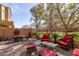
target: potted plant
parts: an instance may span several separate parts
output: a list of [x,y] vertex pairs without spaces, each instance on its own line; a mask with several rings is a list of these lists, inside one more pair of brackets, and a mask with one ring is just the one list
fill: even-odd
[[56,33],[53,34],[54,42],[55,43],[56,43],[58,36],[58,34]]

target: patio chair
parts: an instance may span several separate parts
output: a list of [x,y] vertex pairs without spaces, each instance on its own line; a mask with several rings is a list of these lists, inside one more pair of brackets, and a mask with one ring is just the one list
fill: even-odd
[[14,36],[18,36],[20,33],[21,32],[17,29],[15,29],[13,33]]
[[59,43],[59,46],[67,50],[69,50],[73,48],[73,37],[70,35],[65,35],[63,39],[59,39],[57,42],[58,45]]
[[13,33],[13,38],[15,42],[19,42],[20,39],[17,37],[20,35],[20,31],[17,29],[15,29]]
[[43,42],[48,42],[49,40],[49,34],[43,34],[43,36],[41,40]]
[[39,56],[58,56],[58,53],[54,51],[47,48],[43,48],[39,53]]

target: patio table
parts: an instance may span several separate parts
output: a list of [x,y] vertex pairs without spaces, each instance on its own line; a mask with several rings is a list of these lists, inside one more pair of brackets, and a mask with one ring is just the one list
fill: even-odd
[[21,35],[17,36],[13,36],[15,42],[23,41],[23,36]]
[[33,43],[37,45],[40,45],[41,43],[41,41],[34,38],[29,38],[28,41],[29,42]]
[[34,43],[38,45],[39,44],[41,44],[41,41],[40,40],[36,40]]
[[52,48],[56,49],[55,48],[59,45],[57,44],[56,44],[48,42],[41,42],[41,41],[34,38],[29,38],[28,41],[30,43],[35,43],[38,47],[38,45],[42,45]]
[[41,44],[45,45],[45,46],[50,48],[57,49],[55,48],[59,45],[57,44],[46,42],[41,42]]

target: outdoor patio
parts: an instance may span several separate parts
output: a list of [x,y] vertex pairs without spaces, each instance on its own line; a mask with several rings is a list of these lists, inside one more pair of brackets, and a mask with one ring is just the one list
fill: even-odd
[[[25,4],[11,4],[9,5],[14,5],[14,8],[13,6],[9,6],[5,4],[6,5],[2,4],[0,6],[0,13],[1,17],[0,18],[1,18],[0,25],[0,56],[79,56],[79,4],[73,3],[39,3],[35,4],[35,2],[32,6],[32,4],[27,4],[23,3]],[[16,7],[17,5],[19,9],[16,9]],[[12,17],[13,15],[13,19]]]
[[[52,46],[54,47],[51,47],[47,46],[44,44],[42,44],[46,42],[42,42],[36,39],[34,41],[34,38],[28,38],[30,39],[19,42],[15,43],[6,44],[6,41],[0,42],[0,56],[39,56],[39,52],[44,48],[48,48],[53,51],[54,51],[60,56],[71,56],[72,54],[72,50],[69,50],[67,51],[61,48],[57,45],[57,46],[53,46],[53,45],[55,44],[51,43],[52,44],[53,44]],[[27,50],[25,47],[26,46],[29,44],[34,44],[32,43],[36,44],[36,51],[35,51],[30,55],[28,55]],[[36,54],[35,55],[35,53],[36,53]]]

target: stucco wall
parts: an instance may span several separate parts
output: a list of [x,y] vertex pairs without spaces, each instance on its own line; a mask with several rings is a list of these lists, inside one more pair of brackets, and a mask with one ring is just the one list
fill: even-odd
[[12,37],[13,35],[13,31],[15,30],[7,28],[4,29],[0,28],[0,37]]
[[[14,30],[9,28],[5,28],[5,29],[0,28],[0,37],[4,37],[2,36],[7,37],[12,37],[13,35]],[[28,36],[28,33],[32,31],[32,29],[19,29],[20,31],[20,35],[23,35]]]

